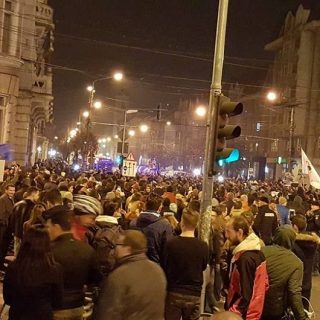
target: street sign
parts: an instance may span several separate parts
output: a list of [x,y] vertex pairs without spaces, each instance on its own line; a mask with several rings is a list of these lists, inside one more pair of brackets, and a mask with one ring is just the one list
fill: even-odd
[[135,177],[137,173],[137,162],[135,161],[132,153],[129,153],[129,154],[124,161],[123,164],[122,170],[122,174],[125,176],[131,177]]

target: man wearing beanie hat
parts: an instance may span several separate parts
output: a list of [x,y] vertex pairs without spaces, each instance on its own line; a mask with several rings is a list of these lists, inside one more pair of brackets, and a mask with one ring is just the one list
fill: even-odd
[[302,296],[303,262],[290,250],[292,249],[296,238],[296,234],[290,226],[282,226],[275,231],[274,238],[274,245],[261,248],[267,262],[267,270],[269,278],[269,289],[266,295],[262,320],[275,320],[282,319],[289,307],[294,314],[295,319],[300,320],[307,319],[304,310],[302,300]]
[[253,225],[253,229],[256,234],[263,240],[266,245],[270,245],[272,242],[272,238],[276,229],[278,226],[278,222],[277,215],[274,211],[269,208],[269,199],[264,195],[259,198],[259,206],[258,213],[256,217]]

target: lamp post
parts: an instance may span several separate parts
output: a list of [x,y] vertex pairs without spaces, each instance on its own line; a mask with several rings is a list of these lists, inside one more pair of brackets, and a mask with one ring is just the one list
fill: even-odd
[[127,114],[137,113],[139,111],[137,110],[133,110],[129,109],[131,110],[125,110],[124,113],[124,121],[123,130],[122,139],[121,152],[122,156],[124,154],[125,140],[126,132],[127,118]]
[[[292,160],[294,157],[294,143],[295,123],[295,107],[296,107],[302,104],[300,103],[293,103],[295,104],[289,103],[291,104],[285,104],[283,105],[279,104],[279,106],[287,107],[290,108],[290,116],[289,137],[289,146],[288,167],[290,173],[292,170]],[[266,96],[267,100],[270,102],[275,102],[279,100],[279,95],[277,92],[273,91],[269,91]]]

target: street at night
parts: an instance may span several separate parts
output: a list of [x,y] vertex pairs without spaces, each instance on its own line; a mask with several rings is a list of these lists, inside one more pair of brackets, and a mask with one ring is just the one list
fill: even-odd
[[314,0],[22,0],[0,0],[0,320],[295,320],[320,319],[320,0]]

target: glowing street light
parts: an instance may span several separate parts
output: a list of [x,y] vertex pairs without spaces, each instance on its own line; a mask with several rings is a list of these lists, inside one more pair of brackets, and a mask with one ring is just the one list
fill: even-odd
[[84,111],[83,113],[83,117],[86,118],[88,118],[90,114],[89,111]]
[[111,137],[107,137],[107,142],[110,142],[112,140]]
[[94,87],[91,85],[90,85],[87,87],[87,91],[91,92],[94,91]]
[[77,130],[76,129],[72,129],[70,132],[70,137],[72,138],[76,136],[77,132]]
[[149,129],[149,127],[147,125],[143,124],[141,125],[140,126],[140,130],[142,133],[146,133]]
[[203,117],[205,116],[207,112],[207,108],[204,106],[198,106],[195,111],[195,112],[199,117]]
[[100,140],[103,142],[101,143],[106,143],[108,141],[106,140],[108,139],[104,138]]
[[115,74],[114,72],[113,79],[117,81],[121,81],[123,78],[123,73],[119,72],[116,72]]
[[102,102],[100,101],[95,101],[93,105],[95,109],[101,109],[102,105]]
[[171,126],[171,121],[167,121],[166,124],[167,126]]
[[129,136],[131,137],[135,136],[135,131],[133,130],[129,130],[128,133]]
[[40,146],[39,147],[38,145],[37,150],[39,153],[42,151],[42,147]]
[[54,140],[58,140],[58,136],[56,136],[55,135]]
[[278,98],[278,94],[274,91],[269,91],[266,96],[267,100],[271,102],[273,102],[277,100]]
[[119,139],[119,136],[117,135],[114,136],[115,139]]
[[81,124],[81,122],[77,122],[77,125],[80,126]]

